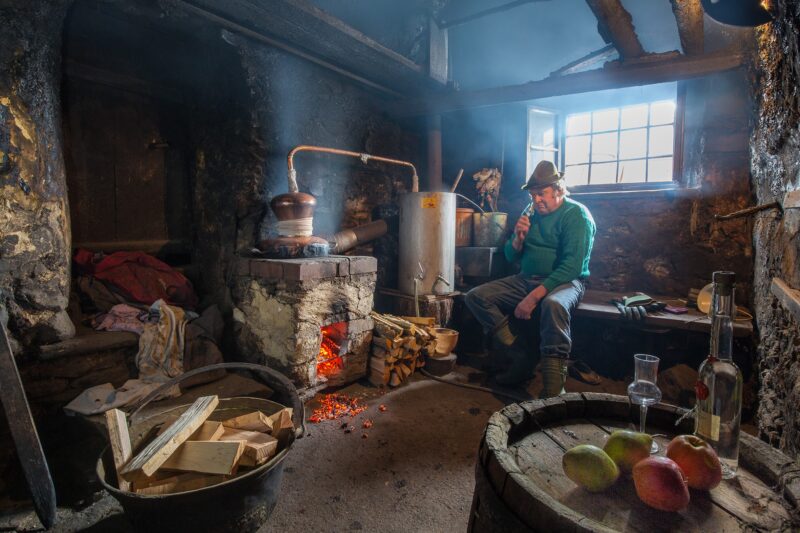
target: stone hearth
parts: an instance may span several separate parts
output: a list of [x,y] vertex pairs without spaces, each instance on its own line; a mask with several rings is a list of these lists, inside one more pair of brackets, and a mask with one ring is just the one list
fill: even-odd
[[[372,257],[331,256],[311,259],[241,259],[233,287],[235,337],[238,351],[244,360],[266,365],[284,372],[300,388],[312,388],[345,384],[365,376],[373,326],[369,313],[373,308],[373,298],[376,282],[377,260]],[[340,348],[341,363],[336,370],[323,376],[317,368],[324,327],[334,325],[338,334],[335,342]]]

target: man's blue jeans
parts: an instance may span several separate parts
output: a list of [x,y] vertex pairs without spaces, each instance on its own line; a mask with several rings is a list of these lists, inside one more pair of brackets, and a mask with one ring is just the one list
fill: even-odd
[[[519,302],[541,283],[542,278],[517,274],[481,285],[469,291],[466,296],[466,304],[487,333],[491,335],[508,320],[509,316],[513,317],[514,311]],[[570,326],[571,314],[584,295],[585,289],[582,280],[574,280],[556,287],[537,305],[540,315],[540,355],[548,357],[569,358],[572,344]]]

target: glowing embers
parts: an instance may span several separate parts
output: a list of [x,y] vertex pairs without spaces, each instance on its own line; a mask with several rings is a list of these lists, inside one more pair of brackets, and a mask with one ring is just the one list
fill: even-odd
[[345,341],[347,334],[348,327],[347,322],[338,322],[321,328],[322,337],[317,360],[317,381],[326,381],[329,377],[338,375],[343,370],[344,365],[342,345]]
[[325,420],[332,420],[348,416],[353,417],[367,409],[367,407],[362,400],[342,394],[325,394],[318,398],[319,406],[313,410],[312,414],[308,420],[313,423],[319,423]]

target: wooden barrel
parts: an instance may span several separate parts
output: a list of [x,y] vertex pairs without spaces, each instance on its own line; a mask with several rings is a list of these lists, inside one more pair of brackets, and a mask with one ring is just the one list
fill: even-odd
[[[602,493],[590,493],[577,486],[563,474],[562,453],[578,444],[592,444],[602,447],[609,433],[618,428],[634,429],[638,427],[638,406],[632,406],[626,397],[591,393],[569,393],[559,397],[510,405],[490,418],[480,449],[476,473],[476,483],[468,532],[575,531],[644,531],[651,533],[658,531],[798,531],[800,527],[797,510],[800,493],[800,464],[763,442],[746,434],[741,434],[739,472],[734,480],[725,480],[711,492],[691,491],[690,507],[678,513],[661,512],[647,506],[637,497],[631,478],[621,478],[611,489]],[[655,436],[663,450],[673,435],[692,433],[692,420],[686,420],[676,428],[674,423],[686,410],[665,404],[659,404],[648,409],[647,431]]]

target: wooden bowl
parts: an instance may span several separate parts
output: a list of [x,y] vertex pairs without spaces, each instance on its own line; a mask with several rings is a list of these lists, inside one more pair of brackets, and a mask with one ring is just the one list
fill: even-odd
[[459,332],[455,330],[446,328],[434,328],[433,333],[436,339],[436,347],[435,349],[437,356],[445,356],[450,354],[457,344]]

